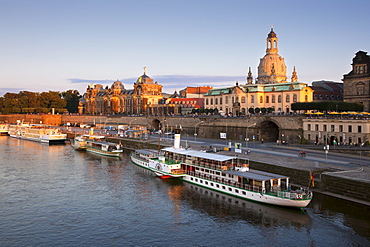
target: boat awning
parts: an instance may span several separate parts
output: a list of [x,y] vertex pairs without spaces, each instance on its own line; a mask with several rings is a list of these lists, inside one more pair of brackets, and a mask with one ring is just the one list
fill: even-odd
[[203,158],[205,159],[219,161],[221,162],[231,160],[233,159],[233,157],[211,153],[209,153],[193,150],[189,150],[178,148],[168,147],[170,148],[165,148],[161,150],[165,151],[170,152],[178,154],[185,155],[193,157]]
[[158,151],[157,150],[149,149],[141,149],[137,150],[134,150],[138,153],[142,153],[140,154],[148,155],[152,154],[154,155],[158,155]]
[[263,181],[277,179],[282,179],[289,178],[286,176],[282,176],[282,175],[265,172],[257,170],[250,169],[250,170],[245,172],[239,171],[223,171],[223,173],[228,174],[239,176],[245,178],[259,181]]

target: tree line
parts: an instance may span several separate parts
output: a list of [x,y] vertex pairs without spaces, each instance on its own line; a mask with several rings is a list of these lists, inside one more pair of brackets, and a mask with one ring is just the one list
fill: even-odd
[[77,90],[69,90],[64,92],[52,91],[44,92],[38,93],[40,92],[21,91],[18,93],[7,93],[0,97],[0,111],[2,114],[27,113],[49,113],[54,109],[56,113],[78,113],[78,108],[79,100],[81,96]]

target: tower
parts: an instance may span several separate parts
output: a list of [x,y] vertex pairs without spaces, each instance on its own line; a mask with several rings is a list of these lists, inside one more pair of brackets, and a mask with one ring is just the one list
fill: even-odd
[[292,74],[291,82],[297,82],[298,80],[297,74],[295,66],[294,67]]
[[249,67],[249,70],[247,78],[247,84],[252,84],[253,80],[253,77],[251,71],[251,67]]
[[258,67],[258,71],[257,84],[264,84],[283,83],[287,82],[286,70],[286,66],[284,60],[278,53],[278,39],[276,34],[272,28],[266,39],[266,53],[264,57],[260,59],[260,63]]

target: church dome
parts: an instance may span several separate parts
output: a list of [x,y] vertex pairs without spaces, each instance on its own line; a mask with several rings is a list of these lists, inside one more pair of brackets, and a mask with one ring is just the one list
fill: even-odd
[[119,89],[124,90],[125,89],[123,84],[121,83],[123,82],[121,82],[117,80],[118,81],[116,81],[112,84],[111,89]]

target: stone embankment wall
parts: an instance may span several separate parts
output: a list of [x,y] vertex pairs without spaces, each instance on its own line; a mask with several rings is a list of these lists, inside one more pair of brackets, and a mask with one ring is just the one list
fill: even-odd
[[346,178],[342,176],[335,175],[335,173],[324,173],[321,177],[321,188],[322,190],[341,195],[352,198],[354,198],[366,201],[370,201],[370,182],[368,181],[356,178]]

